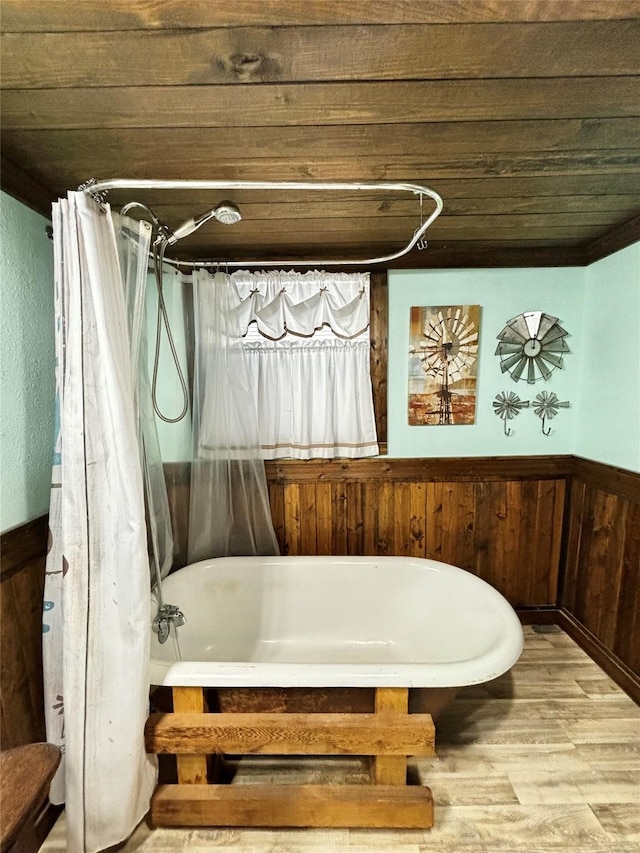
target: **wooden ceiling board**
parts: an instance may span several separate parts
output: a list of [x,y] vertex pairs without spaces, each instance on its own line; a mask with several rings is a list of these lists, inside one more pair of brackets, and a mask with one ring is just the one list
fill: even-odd
[[640,18],[635,20],[513,24],[456,24],[454,39],[452,25],[405,25],[239,28],[196,30],[36,33],[4,33],[2,37],[2,88],[102,87],[129,86],[186,85],[375,80],[605,76],[637,75],[639,67]]
[[516,156],[523,152],[565,152],[634,150],[640,136],[640,117],[606,119],[575,119],[540,121],[427,123],[418,125],[399,125],[392,128],[383,125],[354,126],[262,128],[256,133],[235,128],[191,128],[189,133],[173,128],[53,130],[44,131],[3,131],[3,145],[7,146],[7,153],[25,151],[32,157],[53,164],[71,160],[84,164],[95,159],[96,147],[106,167],[111,168],[110,159],[114,159],[120,169],[122,155],[137,169],[141,156],[154,162],[163,160],[165,169],[196,163],[211,156],[221,160],[232,159],[240,148],[244,159],[267,159],[271,161],[293,158],[312,162],[330,157],[335,150],[354,158],[392,159],[395,163],[425,155],[434,160],[460,155],[465,156],[487,151]]
[[[637,197],[630,194],[618,196],[540,197],[523,198],[449,199],[445,210],[438,221],[458,217],[476,219],[479,212],[486,216],[545,215],[571,217],[575,225],[587,214],[600,216],[599,223],[604,225],[617,220],[624,221],[636,214]],[[249,222],[278,219],[302,220],[336,218],[351,219],[376,216],[383,212],[387,224],[396,219],[405,219],[404,227],[416,227],[420,216],[418,199],[363,199],[351,197],[331,201],[307,195],[294,201],[285,194],[275,195],[260,204],[250,200],[244,202],[239,192],[233,192],[234,199]],[[194,215],[193,201],[168,204],[161,201],[153,204],[153,209],[158,218],[167,223],[179,223]],[[231,193],[218,191],[204,194],[197,211],[204,212],[215,206]],[[112,196],[112,204],[117,204],[117,197],[126,195],[121,192]],[[245,191],[242,196],[251,200],[251,194]]]
[[350,0],[346,3],[341,0],[238,0],[212,3],[208,0],[109,0],[103,3],[92,0],[74,0],[72,5],[65,0],[2,0],[3,29],[8,32],[51,32],[56,31],[197,28],[248,26],[312,26],[332,24],[435,24],[552,21],[611,20],[637,17],[640,12],[640,4],[634,0],[519,0],[431,0],[427,3],[413,0]]
[[[453,205],[482,205],[497,200],[510,198],[525,206],[538,198],[543,202],[560,205],[583,204],[585,196],[596,199],[603,204],[615,203],[616,194],[625,198],[625,204],[636,203],[640,197],[640,172],[631,174],[617,173],[613,174],[563,175],[562,186],[567,192],[563,195],[559,194],[558,180],[555,176],[539,177],[498,175],[472,179],[444,179],[431,182],[431,187],[445,198],[445,212]],[[235,202],[243,204],[317,203],[319,200],[332,206],[351,201],[363,202],[376,201],[380,203],[380,212],[385,212],[389,206],[409,197],[405,194],[388,193],[378,190],[359,192],[325,191],[321,194],[304,191],[278,190],[252,190],[240,189],[233,191]],[[210,202],[229,195],[229,191],[190,190],[186,198],[184,190],[168,189],[153,189],[127,190],[115,189],[110,191],[109,198],[114,203],[125,204],[134,191],[138,200],[155,205],[188,205],[190,209],[206,209]],[[428,184],[431,175],[421,170],[411,178],[419,184]]]
[[597,77],[476,80],[450,80],[296,84],[246,84],[234,87],[220,85],[180,86],[125,86],[99,89],[88,87],[2,90],[2,123],[6,129],[163,128],[208,128],[243,127],[267,127],[381,124],[385,125],[483,121],[490,115],[492,121],[634,117],[638,112],[638,81],[636,77]]
[[[376,0],[217,0],[2,0],[2,187],[45,214],[54,198],[90,178],[360,181],[393,180],[425,184],[443,195],[445,211],[429,230],[429,249],[393,263],[400,266],[583,264],[640,238],[640,7],[638,0]],[[108,198],[115,208],[133,199],[157,206],[158,215],[173,228],[230,195],[242,208],[244,219],[236,228],[205,227],[175,247],[186,256],[210,257],[223,246],[237,257],[365,257],[394,251],[406,243],[421,219],[417,199],[386,193],[233,192],[113,191]]]

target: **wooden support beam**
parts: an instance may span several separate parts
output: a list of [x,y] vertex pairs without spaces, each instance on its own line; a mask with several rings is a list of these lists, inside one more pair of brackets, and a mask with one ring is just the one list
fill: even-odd
[[164,785],[157,789],[151,803],[151,818],[155,825],[168,826],[301,827],[430,828],[433,824],[433,803],[430,789],[421,786],[299,785],[219,785],[197,786]]
[[[407,765],[406,755],[398,756],[378,755],[373,758],[372,775],[373,780],[376,784],[389,785],[406,785]],[[391,719],[395,716],[408,715],[408,688],[377,688],[375,692],[375,713],[382,719]]]
[[261,713],[227,714],[175,713],[150,715],[146,729],[146,743],[148,752],[186,754],[220,752],[234,754],[311,755],[433,755],[435,735],[433,723],[430,715],[385,716],[373,714],[267,714]]
[[[185,784],[207,784],[208,776],[207,754],[194,754],[200,752],[208,752],[213,750],[197,750],[193,749],[191,754],[181,754],[176,756],[177,766],[178,782]],[[174,711],[181,713],[190,713],[201,717],[207,709],[203,689],[199,687],[172,687]]]

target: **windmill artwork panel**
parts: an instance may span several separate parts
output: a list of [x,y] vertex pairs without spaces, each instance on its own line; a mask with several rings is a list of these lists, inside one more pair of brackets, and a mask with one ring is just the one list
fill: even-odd
[[457,305],[453,306],[410,307],[410,320],[408,415],[409,425],[462,425],[475,423],[478,343],[479,335],[480,305]]

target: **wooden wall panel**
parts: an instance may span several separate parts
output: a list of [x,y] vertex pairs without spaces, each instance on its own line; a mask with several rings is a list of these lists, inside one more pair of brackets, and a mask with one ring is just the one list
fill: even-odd
[[[419,459],[378,459],[305,463],[281,461],[267,464],[270,500],[276,534],[284,553],[351,554],[402,554],[431,557],[459,565],[494,583],[514,605],[525,607],[552,606],[557,603],[558,571],[562,587],[559,599],[561,623],[630,694],[640,697],[640,475],[570,457]],[[0,573],[0,739],[3,749],[45,739],[42,693],[41,621],[48,519],[42,518],[2,535]],[[171,507],[179,528],[180,550],[186,540],[189,486],[188,466],[167,466]]]
[[[316,522],[316,553],[323,555],[330,555],[332,551],[331,518],[332,518],[332,492],[330,483],[323,482],[315,484],[315,492],[316,496],[315,505],[317,515]],[[272,515],[275,515],[275,511],[272,502]],[[284,485],[278,488],[284,489]]]
[[640,503],[630,503],[628,508],[621,565],[621,579],[619,589],[619,604],[616,623],[616,631],[613,648],[615,654],[640,676]]
[[[0,538],[0,749],[5,750],[24,745],[46,741],[44,713],[42,654],[42,619],[45,567],[48,537],[48,517],[44,516],[5,533]],[[11,850],[36,850],[44,841],[60,812],[62,807],[33,802],[30,807],[27,827]],[[40,770],[43,779],[50,771],[48,755],[40,755],[44,762]],[[33,770],[37,776],[40,769],[34,765]]]
[[370,365],[373,401],[378,442],[386,449],[387,435],[387,379],[388,347],[388,275],[386,270],[372,271],[370,275]]
[[[461,566],[494,584],[516,606],[552,606],[556,604],[565,489],[561,463],[535,478],[531,471],[531,460],[485,462],[474,479],[470,460],[437,460],[437,472],[429,473],[429,460],[398,460],[379,457],[368,460],[305,463],[281,461],[267,465],[273,520],[283,554],[387,555],[428,557]],[[541,458],[541,466],[544,470],[546,458]]]
[[42,634],[42,611],[48,526],[46,518],[42,518],[2,535],[0,547],[2,553],[0,567],[0,701],[1,716],[0,745],[4,749],[45,740],[41,642]]
[[640,678],[640,475],[585,460],[577,460],[570,492],[566,541],[566,561],[561,602],[564,609],[593,639],[602,653],[612,655]]

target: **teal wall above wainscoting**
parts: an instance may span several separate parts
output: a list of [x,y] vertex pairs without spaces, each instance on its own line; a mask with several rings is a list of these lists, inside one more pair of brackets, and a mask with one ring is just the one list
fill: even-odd
[[[415,270],[389,271],[389,338],[388,455],[394,457],[518,456],[540,454],[573,454],[640,472],[640,242],[588,267],[560,268]],[[481,305],[476,421],[474,425],[409,426],[407,409],[408,385],[409,314],[412,306],[454,305],[473,304]],[[559,318],[560,325],[568,331],[567,342],[570,352],[565,355],[563,368],[553,372],[550,379],[529,385],[500,372],[500,358],[495,355],[497,336],[510,318],[529,310],[539,310]],[[513,433],[506,438],[501,420],[494,414],[493,399],[501,391],[513,391],[523,400],[532,400],[544,390],[556,393],[560,401],[568,400],[572,405],[546,424],[553,429],[549,437],[541,434],[541,421],[529,407],[508,423]]]
[[[389,275],[389,455],[398,457],[519,456],[534,454],[571,454],[640,472],[640,242],[586,268],[391,271]],[[54,411],[53,280],[52,245],[45,233],[46,219],[5,194],[1,194],[2,275],[0,301],[0,533],[35,518],[48,511]],[[482,306],[477,424],[461,426],[408,427],[407,419],[409,312],[411,305],[441,305],[463,303]],[[496,336],[508,319],[525,310],[540,310],[556,315],[569,333],[564,369],[554,373],[550,381],[528,386],[500,373],[500,359],[495,356]],[[496,393],[513,389],[522,399],[531,399],[542,390],[554,391],[561,400],[571,400],[572,409],[560,410],[548,438],[541,435],[539,418],[526,409],[511,423],[513,435],[506,438],[491,405]],[[175,430],[164,425],[160,435],[168,460],[177,461],[189,453],[188,420]],[[163,407],[173,414],[179,405],[179,384],[164,352],[160,384]],[[178,347],[184,349],[178,290],[168,294]]]
[[640,242],[590,265],[586,271],[585,303],[583,332],[585,343],[580,376],[581,383],[575,454],[588,459],[640,472]]
[[45,232],[48,220],[2,192],[0,198],[1,276],[0,293],[0,533],[48,512],[52,454],[55,386],[54,367],[53,247]]

